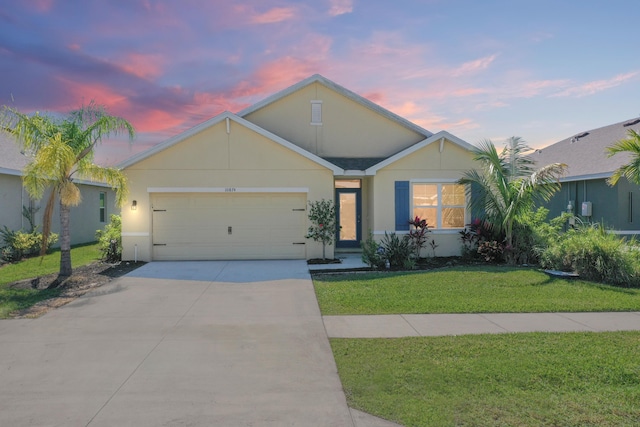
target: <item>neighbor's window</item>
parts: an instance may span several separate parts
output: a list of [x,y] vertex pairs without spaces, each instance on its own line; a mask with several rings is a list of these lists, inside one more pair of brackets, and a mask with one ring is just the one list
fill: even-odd
[[106,193],[104,192],[100,192],[99,195],[99,221],[101,222],[105,222],[106,212]]
[[466,204],[465,193],[465,189],[464,185],[443,183],[413,183],[412,188],[412,217],[418,216],[422,219],[426,219],[428,225],[432,228],[444,229],[451,228],[463,228],[465,224],[465,208]]

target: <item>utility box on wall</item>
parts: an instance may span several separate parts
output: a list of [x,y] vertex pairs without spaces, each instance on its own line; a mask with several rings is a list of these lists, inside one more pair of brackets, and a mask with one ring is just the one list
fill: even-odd
[[592,203],[590,202],[583,202],[581,206],[581,216],[586,217],[591,217],[592,215]]

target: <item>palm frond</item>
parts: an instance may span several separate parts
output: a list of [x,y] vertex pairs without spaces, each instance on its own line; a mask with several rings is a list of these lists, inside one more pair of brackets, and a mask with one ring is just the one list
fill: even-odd
[[79,175],[83,178],[94,181],[106,183],[115,191],[116,197],[116,206],[122,206],[127,199],[129,190],[126,177],[119,169],[110,167],[103,167],[92,163],[88,163],[79,168],[78,171]]
[[607,181],[610,186],[616,185],[620,178],[624,177],[631,182],[640,185],[640,133],[632,129],[628,133],[628,138],[620,140],[611,146],[607,147],[608,158],[620,153],[626,152],[630,154],[631,158],[629,162],[615,170],[612,176]]

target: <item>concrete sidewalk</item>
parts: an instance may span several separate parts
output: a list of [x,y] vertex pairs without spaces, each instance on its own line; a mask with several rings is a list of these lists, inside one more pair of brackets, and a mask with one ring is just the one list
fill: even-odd
[[610,312],[600,313],[499,313],[477,314],[423,314],[322,316],[328,337],[339,338],[388,338],[422,336],[436,336],[491,333],[588,331],[595,332],[609,331],[640,330],[640,312]]

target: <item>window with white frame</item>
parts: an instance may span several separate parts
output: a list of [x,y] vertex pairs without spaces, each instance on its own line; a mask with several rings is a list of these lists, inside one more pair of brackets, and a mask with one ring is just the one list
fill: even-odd
[[426,220],[430,228],[439,229],[444,229],[463,228],[465,224],[465,216],[466,204],[465,189],[464,185],[453,183],[421,183],[417,182],[412,184],[412,192],[411,196],[412,204],[412,217],[419,217]]
[[104,192],[100,192],[99,195],[99,221],[101,222],[105,222],[106,220],[106,193]]

